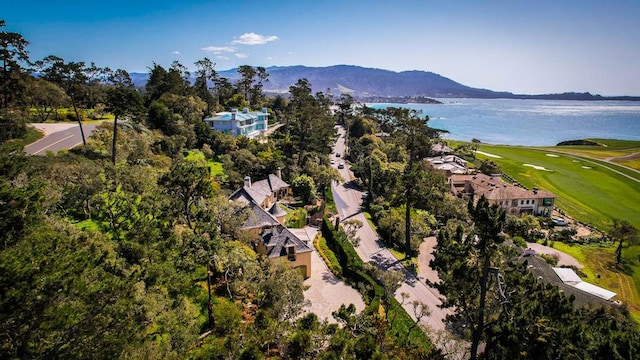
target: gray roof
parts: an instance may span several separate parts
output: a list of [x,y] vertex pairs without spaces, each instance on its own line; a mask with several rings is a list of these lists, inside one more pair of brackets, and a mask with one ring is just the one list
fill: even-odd
[[250,207],[249,215],[242,227],[244,229],[248,229],[268,227],[274,226],[279,224],[277,219],[257,204],[252,201],[248,203],[249,209]]
[[268,212],[275,217],[285,216],[286,214],[286,212],[277,204],[279,203],[274,203],[272,207],[270,208]]
[[310,252],[313,250],[284,226],[279,224],[269,229],[265,230],[261,236],[263,243],[268,248],[268,257],[273,258],[279,257],[287,255],[286,248],[289,246],[294,246],[296,253],[303,253]]
[[567,284],[565,284],[549,264],[542,258],[534,255],[530,255],[523,258],[526,262],[529,270],[535,277],[558,287],[560,291],[564,292],[568,296],[573,295],[575,299],[574,302],[579,305],[594,304],[611,304],[611,302]]
[[248,203],[252,200],[259,204],[263,204],[264,200],[274,192],[279,190],[288,188],[290,186],[277,176],[271,173],[266,179],[260,180],[253,183],[249,186],[244,185],[243,187],[235,191],[229,198],[231,200],[238,200],[244,203]]

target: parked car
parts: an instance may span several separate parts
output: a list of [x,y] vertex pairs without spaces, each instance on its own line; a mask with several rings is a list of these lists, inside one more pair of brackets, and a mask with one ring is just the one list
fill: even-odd
[[335,160],[334,159],[330,159],[330,164],[333,164],[331,165],[335,164]]
[[336,153],[336,157],[341,157],[341,154],[340,153]]
[[555,226],[567,226],[568,224],[568,223],[565,219],[561,218],[553,218],[552,221]]
[[342,162],[341,161],[338,165],[338,169],[343,169],[344,167],[344,163]]

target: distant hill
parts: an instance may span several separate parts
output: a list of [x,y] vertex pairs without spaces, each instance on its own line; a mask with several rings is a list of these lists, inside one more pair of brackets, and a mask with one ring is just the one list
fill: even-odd
[[[436,98],[499,98],[532,99],[585,100],[629,100],[640,101],[640,97],[623,96],[617,97],[605,97],[588,93],[574,93],[531,95],[515,94],[508,92],[497,92],[486,89],[474,88],[459,83],[435,73],[424,71],[406,71],[400,72],[349,65],[336,65],[325,67],[290,66],[278,66],[266,68],[269,75],[269,80],[264,86],[265,92],[280,93],[288,93],[289,87],[295,84],[299,79],[306,78],[311,83],[314,92],[330,90],[331,94],[336,95],[347,93],[360,100],[375,99],[379,101],[385,98],[404,98],[408,101],[427,97]],[[136,85],[143,86],[148,78],[148,74],[132,73],[131,75]],[[219,75],[227,78],[232,82],[238,79],[236,68],[219,72]]]

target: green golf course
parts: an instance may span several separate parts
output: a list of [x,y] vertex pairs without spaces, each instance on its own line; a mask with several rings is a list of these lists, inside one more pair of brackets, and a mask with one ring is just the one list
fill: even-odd
[[[499,158],[477,153],[478,159],[490,159],[499,165],[505,173],[512,177],[528,188],[537,187],[557,194],[556,206],[578,220],[606,231],[611,225],[612,219],[616,218],[628,221],[637,228],[640,228],[640,173],[601,160],[565,153],[572,150],[567,147],[543,148],[545,149],[508,146],[498,146],[481,144],[478,151],[498,156]],[[636,146],[640,148],[640,142],[626,142]],[[603,151],[611,151],[607,147]]]
[[[568,146],[539,148],[511,146],[479,145],[476,155],[478,159],[490,159],[501,167],[504,172],[528,188],[537,187],[556,194],[556,206],[575,219],[592,225],[606,233],[611,227],[613,218],[626,220],[640,230],[640,175],[637,156],[640,142],[593,139],[604,146]],[[634,318],[640,322],[640,245],[626,247],[623,252],[624,265],[616,265],[612,245],[601,244],[583,245],[575,245],[556,242],[554,247],[577,258],[585,267],[583,272],[586,276],[584,280],[611,290],[617,293],[617,298],[628,304]],[[616,164],[623,164],[628,167],[623,167]]]

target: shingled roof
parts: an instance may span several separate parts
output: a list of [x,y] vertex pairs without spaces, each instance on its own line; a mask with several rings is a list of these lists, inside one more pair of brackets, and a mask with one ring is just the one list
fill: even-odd
[[545,260],[535,255],[523,257],[526,262],[529,270],[535,277],[545,282],[555,285],[563,292],[568,295],[573,295],[575,303],[580,305],[593,304],[611,304],[611,302],[563,282],[556,272],[553,269]]
[[287,255],[287,246],[294,246],[296,254],[310,252],[313,250],[284,226],[279,224],[269,229],[265,230],[261,236],[263,243],[267,248],[267,254],[269,258],[275,258]]
[[488,200],[498,200],[525,199],[534,199],[555,198],[555,194],[542,190],[530,190],[504,182],[500,178],[479,173],[472,175],[451,175],[450,182],[454,184],[458,183],[469,182],[471,183],[475,196],[480,196],[484,195]]
[[274,174],[270,174],[266,179],[260,180],[253,183],[249,182],[249,184],[244,184],[243,187],[235,191],[229,198],[231,200],[237,200],[247,204],[252,200],[259,204],[263,204],[266,198],[275,192],[289,187],[289,184],[284,181]]
[[274,203],[268,212],[275,217],[286,216],[286,212],[277,204],[279,203]]
[[246,220],[242,227],[244,229],[249,229],[269,227],[274,226],[279,224],[276,218],[257,204],[252,201],[247,204],[250,210],[249,215]]

